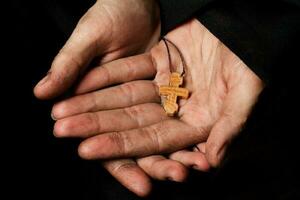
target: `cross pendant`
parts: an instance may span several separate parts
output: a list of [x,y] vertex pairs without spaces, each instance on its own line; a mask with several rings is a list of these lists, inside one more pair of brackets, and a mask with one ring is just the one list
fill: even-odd
[[163,106],[168,116],[174,116],[174,114],[178,112],[179,107],[177,103],[177,97],[181,97],[185,99],[187,99],[189,94],[189,91],[185,88],[181,88],[178,86],[182,85],[183,81],[183,78],[179,73],[175,72],[173,73],[172,73],[170,77],[169,86],[159,86],[159,94],[160,96],[164,96],[167,98],[166,99],[163,104]]

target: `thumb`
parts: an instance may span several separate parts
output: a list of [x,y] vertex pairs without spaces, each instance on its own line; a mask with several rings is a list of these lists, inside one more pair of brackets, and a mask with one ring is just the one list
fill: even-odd
[[223,116],[223,117],[219,119],[212,129],[207,141],[205,149],[206,149],[206,157],[210,165],[214,167],[217,167],[223,159],[224,156],[228,146],[230,142],[240,131],[242,127],[243,123],[241,120],[238,121],[231,117],[227,116]]
[[246,75],[242,77],[240,82],[229,90],[229,92],[224,102],[224,108],[221,117],[217,121],[213,127],[209,135],[206,145],[206,156],[208,161],[211,166],[216,167],[219,165],[223,158],[227,148],[232,139],[239,133],[246,121],[251,111],[257,100],[259,95],[263,88],[262,81],[248,68]]
[[[94,10],[96,9],[93,6],[81,19],[67,42],[55,58],[47,75],[38,83],[34,89],[34,93],[37,98],[44,99],[48,99],[53,98],[61,94],[67,90],[73,84],[80,74],[87,66],[94,57],[102,52],[98,47],[97,44],[100,40],[99,36],[103,37],[104,33],[103,29],[100,27],[99,23],[101,23],[101,16],[99,20],[98,12]],[[101,45],[105,42],[101,41]]]

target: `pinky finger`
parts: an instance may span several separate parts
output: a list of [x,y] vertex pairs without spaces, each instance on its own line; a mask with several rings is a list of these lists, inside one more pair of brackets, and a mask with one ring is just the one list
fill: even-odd
[[169,180],[178,182],[182,182],[187,178],[188,172],[187,168],[179,162],[165,158],[164,156],[156,155],[152,155],[154,156],[150,156],[143,158],[141,158],[137,160],[138,165],[151,177],[154,179],[161,180]]

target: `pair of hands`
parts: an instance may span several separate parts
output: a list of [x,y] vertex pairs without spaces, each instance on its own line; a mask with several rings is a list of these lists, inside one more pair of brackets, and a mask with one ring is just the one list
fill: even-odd
[[[103,0],[97,2],[82,18],[70,38],[55,59],[47,76],[36,86],[34,91],[36,96],[41,99],[47,99],[55,97],[66,91],[80,76],[84,75],[80,82],[75,89],[73,97],[58,103],[53,107],[52,114],[57,121],[54,128],[54,134],[58,137],[77,137],[86,138],[79,147],[79,155],[86,159],[102,159],[104,167],[125,186],[132,191],[141,196],[147,195],[151,189],[150,177],[161,180],[169,179],[182,182],[187,175],[187,167],[191,166],[196,169],[206,171],[211,166],[216,166],[220,163],[229,143],[242,127],[249,115],[263,87],[262,81],[232,52],[214,36],[197,20],[192,20],[171,31],[166,37],[178,46],[181,51],[186,62],[185,86],[191,94],[188,100],[179,100],[180,108],[177,119],[167,117],[163,109],[159,104],[158,85],[168,85],[170,72],[166,48],[162,42],[158,43],[160,32],[159,9],[155,1],[126,0],[120,1]],[[172,64],[174,66],[180,63],[178,52],[170,45]],[[91,61],[98,62],[100,67],[96,67],[84,74]],[[181,150],[197,144],[199,151]],[[159,154],[170,153],[168,158]],[[137,55],[127,58],[122,58],[131,55]]]

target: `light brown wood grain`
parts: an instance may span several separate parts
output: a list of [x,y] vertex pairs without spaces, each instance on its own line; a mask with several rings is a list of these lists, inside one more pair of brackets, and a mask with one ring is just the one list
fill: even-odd
[[175,72],[171,74],[170,79],[169,86],[159,86],[159,92],[160,96],[164,96],[167,98],[166,99],[163,104],[163,106],[168,116],[174,116],[174,114],[178,112],[179,107],[177,103],[177,97],[188,98],[189,92],[186,88],[181,88],[178,86],[182,85],[183,81],[183,79],[180,74]]

